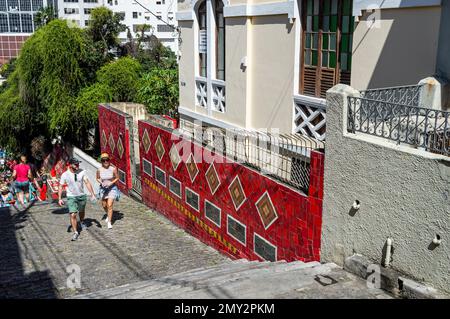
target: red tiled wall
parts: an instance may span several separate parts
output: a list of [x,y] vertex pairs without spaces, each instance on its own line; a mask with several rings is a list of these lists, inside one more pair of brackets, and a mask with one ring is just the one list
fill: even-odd
[[[182,228],[209,245],[235,258],[246,258],[252,260],[262,259],[254,253],[254,233],[258,234],[277,248],[277,260],[320,261],[323,183],[323,153],[311,152],[311,185],[309,195],[302,194],[238,163],[230,162],[214,164],[221,183],[213,196],[208,185],[205,174],[211,164],[197,158],[198,174],[193,183],[190,179],[185,162],[190,152],[202,155],[203,148],[186,140],[178,141],[171,140],[171,133],[144,121],[139,121],[139,128],[143,200],[148,206],[163,214]],[[266,230],[255,205],[258,200],[267,190],[278,217]],[[246,244],[244,245],[227,234],[227,214],[246,226]],[[237,175],[240,179],[246,198],[241,207],[236,210],[231,198],[228,188]],[[205,198],[221,209],[221,228],[205,218],[204,207]],[[200,208],[198,212],[185,203],[186,186],[200,195]],[[182,183],[182,198],[180,199],[169,191],[169,175]],[[175,170],[169,157],[169,152],[173,144],[177,144],[177,149],[183,160]],[[166,188],[158,183],[155,178],[155,165],[166,172]],[[159,135],[165,152],[160,162],[154,146]],[[142,167],[142,157],[152,163],[152,176],[145,173]],[[151,142],[147,153],[144,148],[143,135],[146,130]],[[189,152],[182,151],[190,148]]]
[[[101,151],[109,154],[111,158],[111,163],[126,174],[125,184],[119,181],[118,184],[119,188],[124,194],[128,194],[128,190],[131,189],[132,182],[131,177],[130,148],[129,137],[129,132],[126,123],[126,119],[125,115],[112,109],[100,104],[98,108],[99,112],[99,127]],[[119,138],[121,139],[123,147],[123,151],[121,155],[118,148]],[[111,150],[110,143],[110,134],[114,142],[114,146]],[[103,133],[106,137],[106,144],[103,137]]]
[[23,44],[28,38],[28,36],[17,36],[14,35],[10,36],[0,36],[0,64],[2,64],[8,62],[11,58],[15,58],[18,57],[21,47],[22,49]]

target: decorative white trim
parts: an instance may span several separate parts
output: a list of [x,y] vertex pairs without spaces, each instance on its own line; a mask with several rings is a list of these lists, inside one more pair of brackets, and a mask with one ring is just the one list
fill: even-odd
[[191,10],[187,11],[180,11],[176,12],[175,17],[177,21],[193,21],[194,19],[194,12]]
[[[212,202],[206,199],[204,201],[204,208],[205,218],[207,219],[215,225],[220,228],[221,228],[221,208],[220,208],[212,203]],[[219,224],[218,224],[207,216],[206,213],[206,202],[212,206],[219,210]]]
[[306,103],[310,105],[313,105],[318,108],[322,109],[326,109],[326,99],[309,96],[297,94],[296,93],[293,97],[294,101],[296,101],[300,103]]
[[369,9],[367,8],[372,8],[377,7],[381,9],[406,8],[411,7],[436,6],[440,6],[442,4],[442,0],[406,0],[408,1],[402,0],[353,0],[353,16],[358,17],[362,15],[362,11]]
[[229,123],[212,118],[206,115],[201,114],[193,111],[181,106],[179,106],[178,110],[179,114],[184,115],[203,122],[208,123],[214,126],[225,129],[241,129],[243,128]]
[[275,248],[275,261],[279,260],[278,259],[277,252],[277,246],[273,244],[255,232],[254,234],[253,247],[254,245],[253,250],[256,255],[265,260],[267,260],[266,259],[257,253],[255,247],[255,240],[256,236],[260,238],[260,239],[264,241],[271,246]]
[[[240,222],[236,219],[230,215],[227,215],[227,234],[237,241],[245,246],[247,245],[247,226],[244,224]],[[243,242],[238,239],[231,234],[229,233],[228,228],[229,230],[229,225],[228,218],[232,219],[234,221],[244,227],[245,231],[245,242]]]
[[211,83],[217,85],[222,86],[226,86],[226,82],[222,80],[215,79],[211,79]]
[[212,83],[211,83],[213,75],[215,75],[216,63],[215,64],[216,52],[216,32],[212,32],[216,27],[215,16],[215,12],[214,7],[211,0],[206,0],[206,6],[207,28],[207,69],[206,73],[207,77],[207,111],[209,116],[212,116]]
[[[200,198],[199,194],[195,192],[191,189],[187,187],[185,189],[185,200],[186,204],[192,208],[196,211],[199,212],[200,210]],[[188,191],[197,196],[197,202],[199,207],[196,208],[189,204],[189,202],[187,200],[187,193]]]
[[[154,177],[157,182],[163,186],[166,187],[167,183],[166,178],[166,172],[160,168],[158,166],[154,165],[155,172],[155,176]],[[164,174],[164,184],[162,183],[158,180],[156,170],[158,170]]]
[[[181,199],[182,199],[182,186],[181,182],[172,176],[169,175],[169,191],[176,196]],[[171,182],[171,180],[175,180],[174,181],[179,184],[180,188],[180,195],[179,195],[172,191],[171,186],[170,188]]]
[[289,18],[294,18],[295,1],[289,0],[285,2],[278,2],[258,4],[253,5],[249,4],[245,5],[236,5],[228,6],[224,7],[224,17],[256,16],[277,15],[287,14]]
[[[300,71],[301,63],[300,65],[301,54],[302,46],[301,48],[302,40],[302,19],[300,19],[300,10],[299,1],[294,1],[294,16],[296,20],[295,29],[295,35],[294,67],[293,92],[294,96],[299,93],[300,83]],[[295,133],[296,124],[295,123],[295,104],[293,100],[292,106],[291,123],[291,132]]]

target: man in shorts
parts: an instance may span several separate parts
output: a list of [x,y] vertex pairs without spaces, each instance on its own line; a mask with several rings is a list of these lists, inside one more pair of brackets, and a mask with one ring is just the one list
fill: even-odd
[[80,161],[73,158],[69,160],[69,168],[61,175],[60,186],[58,192],[59,205],[62,206],[65,204],[62,198],[62,194],[63,186],[66,185],[67,201],[73,233],[72,241],[76,241],[79,236],[77,218],[77,214],[79,214],[81,228],[85,230],[86,226],[83,222],[85,215],[85,209],[87,197],[84,191],[84,185],[85,183],[93,201],[97,200],[96,199],[93,188],[89,180],[85,175],[85,171],[80,169],[79,166]]

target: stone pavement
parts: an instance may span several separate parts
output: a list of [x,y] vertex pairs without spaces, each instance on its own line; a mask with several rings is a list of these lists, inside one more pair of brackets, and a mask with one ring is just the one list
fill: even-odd
[[[54,204],[38,204],[24,212],[19,212],[13,208],[0,210],[0,298],[66,298],[74,295],[91,292],[186,271],[195,268],[212,266],[229,260],[227,258],[183,231],[172,224],[162,216],[150,210],[144,205],[124,196],[115,205],[115,221],[113,230],[107,230],[103,220],[106,216],[97,204],[88,203],[86,221],[89,229],[82,231],[78,241],[71,242],[72,234],[67,232],[69,221],[67,210]],[[67,267],[74,264],[79,265],[81,272],[81,289],[69,289],[66,284],[68,276]]]
[[[245,260],[232,261],[172,224],[161,215],[150,210],[142,204],[124,196],[115,205],[115,221],[113,230],[107,230],[103,220],[106,216],[97,204],[88,203],[86,223],[89,229],[82,231],[78,241],[71,242],[72,233],[67,232],[69,221],[67,210],[54,204],[37,204],[22,213],[12,209],[0,209],[0,298],[203,298],[392,298],[389,294],[379,290],[367,289],[365,280],[350,274],[333,264],[307,263],[298,262],[292,263],[267,263],[249,262]],[[68,268],[72,265],[79,265],[81,273],[81,289],[67,288]],[[335,281],[330,286],[321,284],[318,276],[324,276],[325,283],[331,276]]]

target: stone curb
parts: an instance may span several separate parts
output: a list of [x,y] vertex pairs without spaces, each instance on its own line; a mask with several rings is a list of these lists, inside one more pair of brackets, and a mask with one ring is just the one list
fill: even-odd
[[407,299],[450,299],[450,296],[443,293],[434,288],[428,286],[410,279],[403,277],[403,275],[393,269],[385,268],[377,264],[375,264],[366,257],[358,254],[346,258],[344,264],[344,269],[366,280],[373,271],[369,268],[372,264],[378,266],[380,270],[380,279],[381,289],[385,290],[393,294],[394,296]]

